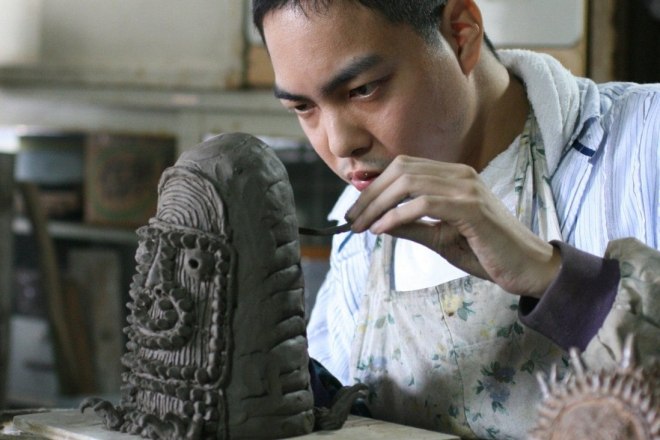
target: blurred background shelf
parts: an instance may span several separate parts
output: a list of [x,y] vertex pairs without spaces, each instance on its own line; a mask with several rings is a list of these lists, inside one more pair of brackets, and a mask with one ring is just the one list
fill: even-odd
[[[55,239],[64,239],[80,241],[91,241],[97,243],[107,243],[137,246],[137,236],[134,230],[129,229],[94,226],[76,222],[58,221],[48,221],[48,233]],[[29,220],[24,217],[16,217],[13,221],[12,225],[13,233],[21,235],[28,235],[32,234],[32,226]]]

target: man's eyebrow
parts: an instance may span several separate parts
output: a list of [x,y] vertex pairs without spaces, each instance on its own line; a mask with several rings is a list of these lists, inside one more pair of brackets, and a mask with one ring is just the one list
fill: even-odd
[[299,95],[288,92],[282,89],[276,84],[273,87],[273,91],[275,98],[280,99],[291,101],[310,101],[307,97],[303,95]]
[[331,79],[321,88],[322,94],[326,96],[332,94],[336,89],[352,80],[356,77],[377,65],[383,61],[382,57],[376,54],[372,54],[357,58],[349,63],[344,67]]
[[[379,64],[384,60],[380,55],[373,54],[357,58],[349,63],[335,74],[328,82],[321,87],[321,91],[322,95],[327,96],[334,92],[339,87],[349,82],[359,75]],[[273,88],[274,96],[278,99],[293,101],[307,101],[311,100],[307,96],[291,93],[281,88],[276,83]]]

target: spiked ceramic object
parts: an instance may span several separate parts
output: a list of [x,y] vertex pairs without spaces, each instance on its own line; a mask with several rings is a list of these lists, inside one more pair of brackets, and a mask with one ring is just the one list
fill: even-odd
[[537,425],[531,433],[530,440],[576,440],[580,439],[619,440],[660,440],[660,364],[656,361],[647,367],[636,366],[633,357],[633,337],[627,337],[619,367],[613,370],[587,371],[576,350],[571,350],[571,364],[574,373],[559,381],[554,369],[547,380],[539,375],[539,381],[543,394]]

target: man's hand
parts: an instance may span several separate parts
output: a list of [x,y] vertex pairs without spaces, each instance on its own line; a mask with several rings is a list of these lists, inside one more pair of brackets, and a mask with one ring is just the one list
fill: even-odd
[[[534,234],[516,219],[485,185],[474,169],[465,165],[440,162],[400,155],[387,168],[361,195],[346,217],[354,222],[352,229],[358,233],[368,229],[377,234],[386,233],[417,242],[437,252],[457,267],[473,275],[493,281],[510,293],[540,298],[557,274],[561,263],[558,250]],[[424,222],[423,217],[438,218],[439,222]]]

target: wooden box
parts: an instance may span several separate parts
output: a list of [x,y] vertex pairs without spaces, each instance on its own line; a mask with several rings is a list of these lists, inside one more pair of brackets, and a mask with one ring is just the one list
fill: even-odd
[[158,182],[163,171],[174,163],[176,154],[176,139],[172,136],[96,133],[89,136],[86,147],[85,156],[84,189],[85,193],[84,212],[85,222],[95,224],[110,226],[135,227],[145,224],[156,213]]

